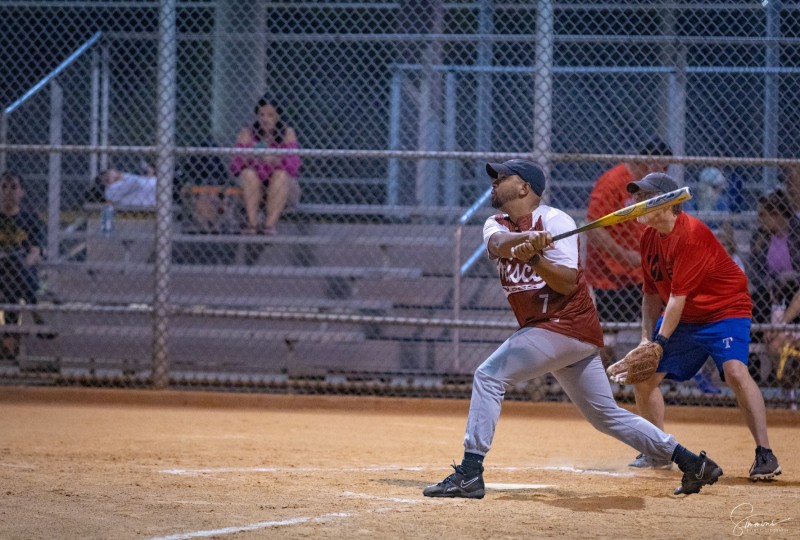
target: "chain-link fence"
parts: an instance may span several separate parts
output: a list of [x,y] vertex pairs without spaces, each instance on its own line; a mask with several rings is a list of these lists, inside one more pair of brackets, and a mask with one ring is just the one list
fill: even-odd
[[[800,212],[800,117],[800,6],[790,2],[690,3],[659,1],[581,3],[409,0],[393,2],[141,1],[7,1],[2,6],[0,167],[17,175],[24,220],[13,220],[12,189],[3,190],[3,343],[0,375],[6,383],[249,388],[458,396],[468,393],[471,371],[517,327],[481,243],[482,221],[494,212],[487,204],[486,161],[525,156],[549,168],[547,200],[584,223],[597,178],[623,161],[631,170],[666,159],[648,149],[670,147],[670,173],[696,193],[689,210],[709,223],[749,275],[755,310],[750,368],[771,406],[789,405],[800,374],[797,327],[785,326],[800,307],[795,212]],[[602,309],[609,358],[620,357],[639,341],[638,307],[634,301]],[[663,388],[673,402],[732,404],[733,396],[709,366],[699,378]],[[564,399],[555,381],[542,378],[508,396]],[[784,186],[789,199],[761,196]],[[618,388],[618,395],[630,398],[630,388]]]

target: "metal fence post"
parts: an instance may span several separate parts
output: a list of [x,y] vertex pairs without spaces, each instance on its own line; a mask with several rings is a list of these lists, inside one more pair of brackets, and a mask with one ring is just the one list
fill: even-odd
[[[476,73],[476,98],[475,151],[487,151],[491,150],[492,119],[493,103],[492,72],[487,70]],[[478,33],[485,36],[494,33],[493,16],[495,3],[491,0],[481,0],[478,11]],[[477,45],[477,65],[481,67],[491,67],[493,63],[493,41],[489,39],[481,39]],[[479,160],[474,167],[474,178],[482,178],[485,173],[483,162]]]
[[[391,81],[390,97],[389,142],[389,150],[400,150],[401,119],[401,103],[402,95],[403,73],[401,68],[395,66]],[[398,204],[399,192],[399,160],[391,157],[388,161],[387,179],[386,200],[386,204],[392,206]]]
[[535,160],[547,171],[549,170],[549,156],[551,148],[552,128],[553,61],[554,25],[554,8],[551,0],[538,0],[536,16],[536,32],[534,84],[533,117],[534,128],[533,133],[533,151]]
[[[779,115],[779,75],[777,70],[780,66],[780,46],[776,39],[780,37],[781,13],[780,0],[772,0],[764,4],[766,12],[766,28],[767,40],[765,55],[765,63],[766,67],[764,85],[764,114],[763,157],[768,158],[778,158],[778,137],[780,120]],[[763,187],[767,189],[772,188],[777,182],[777,168],[773,166],[764,167],[763,176]]]
[[[445,151],[456,151],[457,97],[457,74],[449,70],[445,76],[445,100],[444,147]],[[460,202],[460,184],[458,172],[459,166],[459,161],[451,159],[444,162],[444,183],[443,190],[444,198],[443,205],[448,206],[458,206]]]
[[[61,155],[59,151],[49,153],[48,174],[48,190],[47,257],[50,262],[58,261],[59,256],[59,248],[61,185]],[[54,146],[60,146],[62,142],[63,100],[63,95],[61,87],[55,79],[50,82],[50,122],[49,145]]]
[[170,270],[172,245],[171,228],[172,201],[175,141],[177,40],[176,31],[176,9],[175,0],[161,0],[159,6],[159,25],[156,146],[157,154],[156,168],[158,181],[157,186],[155,250],[155,286],[153,306],[153,386],[157,389],[167,388],[169,382],[169,358],[168,341]]
[[[665,66],[671,66],[671,70],[665,74],[662,83],[665,87],[666,101],[666,107],[664,113],[660,115],[658,128],[659,132],[666,132],[666,139],[676,157],[685,155],[685,136],[687,108],[687,67],[686,48],[684,44],[670,41],[663,46],[661,52],[661,63]],[[675,36],[677,32],[677,16],[676,11],[672,6],[663,8],[662,15],[661,34],[665,36]],[[669,166],[669,173],[677,180],[680,185],[684,185],[685,165],[676,163]]]
[[[668,77],[668,95],[667,122],[668,140],[674,156],[685,156],[685,151],[687,99],[686,50],[683,45],[678,45],[674,57],[675,71],[670,73]],[[680,185],[684,185],[685,166],[681,164],[670,165],[670,172]]]

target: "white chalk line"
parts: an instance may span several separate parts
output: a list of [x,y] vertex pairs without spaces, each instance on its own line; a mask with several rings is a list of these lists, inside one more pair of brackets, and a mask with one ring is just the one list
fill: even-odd
[[486,483],[484,487],[488,488],[501,491],[518,490],[527,490],[546,489],[558,487],[556,485],[542,484],[517,484],[495,483]]
[[[226,467],[220,468],[186,469],[163,469],[160,473],[187,476],[222,474],[279,473],[332,473],[353,472],[357,473],[372,472],[397,472],[402,471],[425,472],[447,470],[440,467],[431,467],[377,466],[372,467],[348,468],[296,467],[269,467],[235,468]],[[585,469],[568,466],[523,466],[519,467],[491,467],[490,471],[530,471],[535,470],[569,472],[580,474],[599,475],[617,477],[632,477],[637,475],[632,472],[619,472],[596,469]]]
[[[283,527],[307,523],[323,523],[339,519],[356,517],[358,513],[346,512],[348,513],[332,513],[314,517],[300,517],[277,521],[266,521],[240,526],[235,526],[209,530],[194,531],[165,536],[155,537],[150,540],[185,540],[204,537],[217,536],[278,527]],[[342,495],[347,497],[372,500],[384,502],[385,501],[403,504],[415,504],[426,503],[441,504],[442,500],[429,501],[425,500],[375,496],[363,493],[343,492]],[[369,511],[373,513],[384,513],[397,511],[399,507],[389,507],[385,506]]]
[[301,517],[278,521],[268,521],[255,523],[241,526],[227,527],[218,529],[195,531],[165,536],[154,537],[152,540],[184,540],[195,538],[217,536],[277,527],[281,527],[307,523],[322,523],[339,518],[353,517],[353,514],[343,513],[331,513],[315,517]]

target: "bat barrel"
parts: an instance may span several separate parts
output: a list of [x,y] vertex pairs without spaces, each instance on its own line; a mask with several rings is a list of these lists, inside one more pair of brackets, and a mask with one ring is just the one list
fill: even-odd
[[686,201],[692,199],[692,194],[688,187],[684,187],[668,193],[664,193],[621,209],[600,218],[583,226],[567,232],[557,235],[552,239],[555,241],[589,230],[602,227],[606,227],[631,220],[659,209],[669,207]]

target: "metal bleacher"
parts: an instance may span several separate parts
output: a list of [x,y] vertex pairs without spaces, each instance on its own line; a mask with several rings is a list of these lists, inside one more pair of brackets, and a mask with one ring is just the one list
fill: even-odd
[[[352,219],[352,208],[299,206],[280,222],[280,234],[274,237],[203,233],[185,229],[177,222],[172,239],[169,304],[176,310],[169,327],[171,367],[189,377],[202,377],[204,373],[250,374],[257,379],[303,375],[322,376],[335,372],[426,370],[448,371],[453,363],[452,343],[448,329],[421,325],[348,321],[347,316],[380,316],[394,318],[451,317],[453,306],[453,225],[442,224],[440,218],[415,219],[418,209],[389,208],[383,221]],[[99,234],[98,207],[87,206],[82,227],[68,227],[62,236],[62,252],[72,255],[43,265],[51,297],[61,306],[90,303],[101,311],[59,310],[47,316],[48,324],[58,332],[57,340],[29,340],[27,353],[33,358],[58,357],[62,373],[80,374],[92,365],[92,372],[125,373],[146,377],[151,368],[152,320],[150,309],[154,295],[154,215],[139,211],[118,211],[112,235]],[[476,308],[461,310],[467,319],[493,310],[493,316],[510,319],[490,273],[480,272],[463,280],[464,298]],[[247,315],[265,312],[317,313],[343,318],[339,321],[265,320]],[[476,348],[494,349],[503,332],[491,331],[472,340]],[[213,317],[191,316],[194,309],[223,311],[231,316]],[[472,227],[465,245],[471,250],[480,238],[479,226]],[[379,211],[378,207],[361,211],[373,217]],[[328,217],[349,216],[354,223]]]

